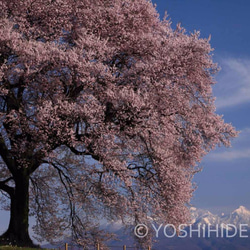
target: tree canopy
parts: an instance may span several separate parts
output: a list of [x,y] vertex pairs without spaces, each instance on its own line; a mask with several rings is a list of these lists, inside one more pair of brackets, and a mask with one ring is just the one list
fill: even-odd
[[201,39],[198,32],[189,34],[179,25],[173,30],[168,19],[161,20],[153,4],[145,0],[95,0],[0,0],[0,194],[1,204],[12,213],[8,229],[1,237],[2,241],[7,241],[21,245],[32,245],[28,232],[28,213],[37,217],[35,231],[42,239],[54,240],[70,229],[74,239],[83,244],[88,244],[89,240],[102,240],[107,235],[98,229],[98,220],[105,218],[109,220],[121,220],[125,223],[147,222],[149,215],[175,225],[189,222],[189,205],[194,189],[192,177],[199,169],[196,164],[216,145],[229,145],[231,138],[238,134],[233,127],[216,114],[212,86],[215,82],[213,77],[219,68],[212,61],[209,39]]

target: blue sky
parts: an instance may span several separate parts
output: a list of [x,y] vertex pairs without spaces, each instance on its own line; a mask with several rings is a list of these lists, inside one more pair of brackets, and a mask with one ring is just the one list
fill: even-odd
[[[229,211],[243,205],[250,209],[250,111],[250,19],[249,15],[250,11],[250,1],[246,0],[156,0],[152,1],[157,4],[157,11],[163,16],[166,10],[173,23],[173,28],[179,21],[188,32],[195,30],[201,30],[201,37],[207,37],[211,34],[211,44],[214,49],[214,61],[218,62],[222,69],[216,77],[217,83],[214,88],[214,93],[217,98],[216,103],[217,109],[217,113],[223,114],[226,122],[231,122],[238,130],[242,131],[238,138],[232,142],[232,147],[228,149],[224,148],[220,148],[212,152],[204,158],[201,164],[203,171],[195,176],[194,181],[198,184],[198,188],[195,192],[192,204],[197,207],[210,209],[215,212]],[[1,212],[0,221],[0,234],[8,222],[8,213]]]
[[169,17],[172,21],[173,28],[179,21],[188,33],[198,29],[201,33],[201,37],[207,38],[211,34],[211,44],[214,49],[214,61],[218,63],[222,70],[216,76],[217,83],[214,87],[214,94],[216,97],[217,114],[223,114],[225,121],[233,124],[241,132],[238,138],[233,140],[231,148],[219,148],[209,153],[204,159],[201,164],[203,171],[195,176],[194,181],[198,184],[198,188],[195,192],[192,204],[197,207],[209,209],[214,212],[229,211],[243,205],[250,209],[250,103],[250,19],[249,15],[250,9],[250,1],[246,0],[155,0],[152,1],[157,4],[157,11],[163,16],[166,10]]

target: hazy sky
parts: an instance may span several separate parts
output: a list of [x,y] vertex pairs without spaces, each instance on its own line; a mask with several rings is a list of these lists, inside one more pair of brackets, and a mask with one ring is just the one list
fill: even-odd
[[214,94],[216,98],[217,113],[224,115],[224,120],[233,124],[241,133],[238,138],[233,140],[231,148],[220,148],[208,154],[201,163],[203,167],[203,171],[197,175],[194,179],[198,186],[191,204],[198,207],[206,208],[216,211],[234,209],[240,205],[244,205],[250,209],[250,19],[249,15],[250,11],[250,1],[245,0],[155,0],[153,2],[157,4],[157,9],[161,16],[167,11],[169,17],[172,21],[173,28],[179,21],[188,33],[198,29],[201,33],[201,37],[207,38],[211,34],[211,44],[214,49],[214,61],[218,63],[221,68],[220,72],[216,77],[217,83],[214,88]]
[[[201,30],[201,37],[207,37],[211,34],[211,44],[214,49],[214,61],[218,62],[222,70],[216,77],[218,83],[214,88],[214,93],[217,98],[216,104],[218,114],[224,114],[225,121],[232,123],[237,129],[242,131],[239,137],[234,140],[230,149],[221,148],[210,153],[202,162],[203,170],[201,173],[197,174],[194,180],[198,184],[198,188],[191,203],[197,207],[210,209],[213,211],[234,209],[240,205],[244,205],[250,209],[250,99],[250,20],[249,16],[250,10],[250,0],[154,0],[153,2],[157,4],[157,9],[162,17],[166,10],[173,23],[173,28],[179,21],[188,32],[195,30]],[[7,213],[0,212],[0,233],[7,224],[8,220]]]

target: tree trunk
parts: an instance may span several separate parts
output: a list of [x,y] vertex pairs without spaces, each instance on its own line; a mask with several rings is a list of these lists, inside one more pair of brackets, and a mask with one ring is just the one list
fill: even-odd
[[14,192],[11,196],[11,200],[10,219],[9,226],[6,232],[0,237],[3,244],[10,244],[20,246],[35,246],[30,238],[28,230],[29,226],[29,221],[28,223],[29,217],[29,176],[25,170],[20,170],[19,174],[15,178],[15,187]]

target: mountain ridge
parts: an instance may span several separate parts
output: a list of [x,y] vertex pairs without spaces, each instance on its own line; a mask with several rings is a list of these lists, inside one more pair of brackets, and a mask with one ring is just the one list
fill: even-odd
[[[212,213],[208,210],[199,208],[191,207],[190,209],[192,220],[190,225],[194,231],[191,237],[189,235],[189,229],[187,229],[187,237],[183,238],[179,238],[177,235],[173,238],[164,236],[164,225],[162,226],[159,235],[153,245],[152,250],[160,250],[164,249],[183,250],[190,249],[205,250],[203,249],[212,250],[220,249],[249,250],[250,248],[250,210],[243,206],[238,206],[240,207],[226,214],[222,213],[220,215]],[[133,237],[134,227],[132,224],[130,229],[125,232],[122,223],[118,221],[114,221],[113,223],[102,224],[101,227],[109,231],[109,232],[117,234],[119,241],[115,240],[108,241],[108,246],[112,249],[120,249],[124,245],[131,246],[135,244],[135,238]],[[200,224],[214,229],[218,223],[219,233],[223,230],[229,230],[231,235],[233,234],[232,230],[238,230],[241,224],[247,225],[244,235],[248,237],[241,238],[238,233],[235,237],[224,237],[227,235],[216,237],[216,233],[211,233],[211,236],[207,237],[207,231],[205,237],[202,237],[203,233],[200,238],[195,230]],[[49,244],[42,247],[52,248],[56,247]],[[153,218],[148,219],[153,223]],[[159,229],[159,225],[155,227]]]
[[215,226],[217,224],[230,224],[235,226],[238,228],[241,224],[245,224],[249,225],[246,227],[250,227],[250,210],[249,210],[245,207],[241,205],[236,209],[231,212],[227,213],[228,214],[221,213],[221,215],[214,214],[207,210],[191,207],[193,208],[190,208],[192,220],[191,223],[193,225],[203,224],[211,226]]

